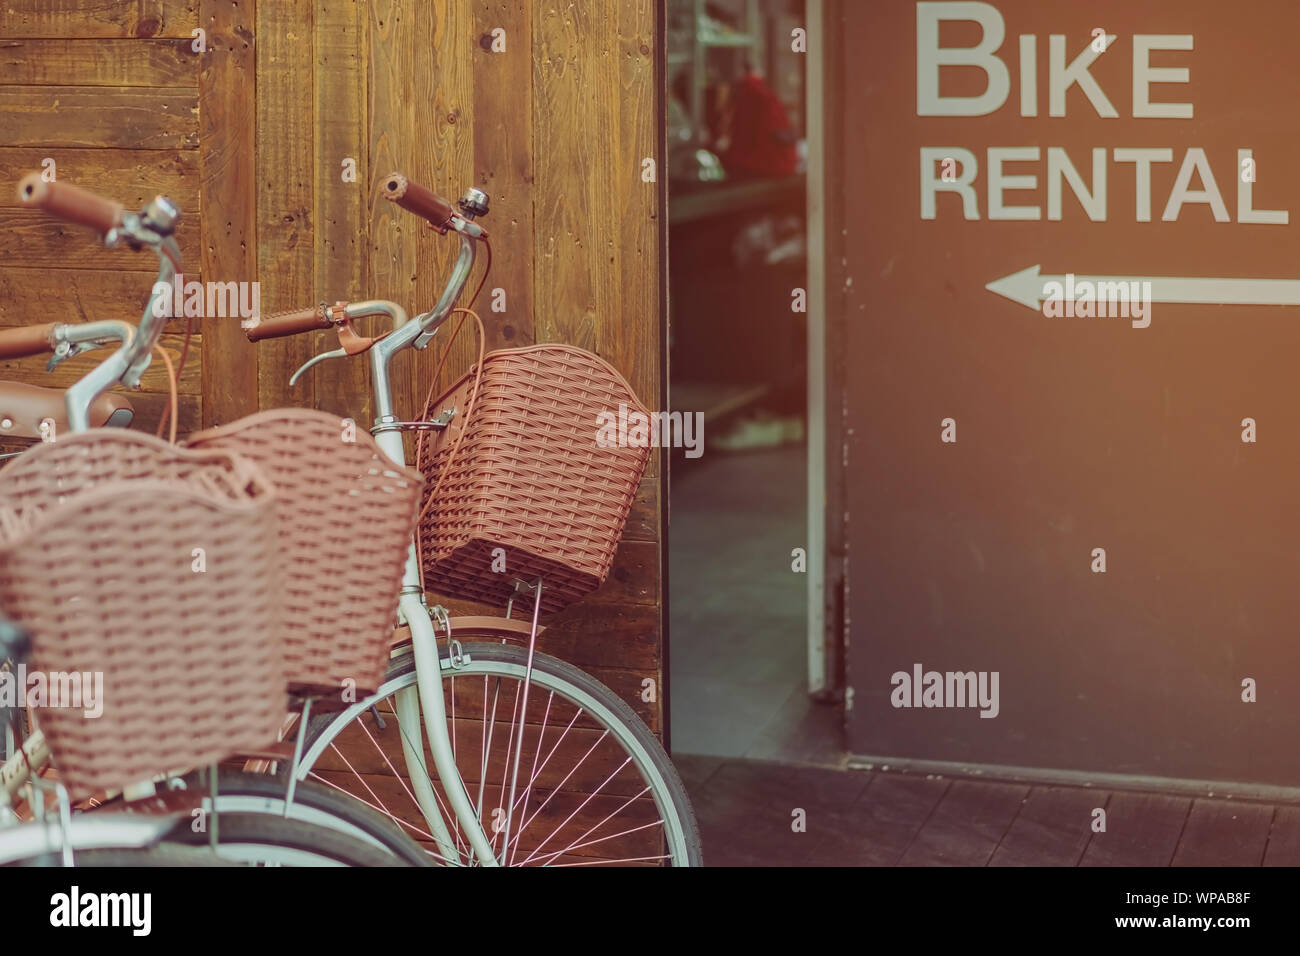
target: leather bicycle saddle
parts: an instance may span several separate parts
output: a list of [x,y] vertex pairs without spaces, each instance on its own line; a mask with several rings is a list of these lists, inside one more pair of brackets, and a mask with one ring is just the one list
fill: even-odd
[[[40,423],[47,418],[54,421],[56,436],[67,430],[67,417],[64,400],[65,390],[37,386],[24,383],[0,381],[0,437],[41,438]],[[90,408],[89,419],[91,427],[128,427],[134,418],[134,410],[127,397],[116,393],[104,393],[97,398]]]

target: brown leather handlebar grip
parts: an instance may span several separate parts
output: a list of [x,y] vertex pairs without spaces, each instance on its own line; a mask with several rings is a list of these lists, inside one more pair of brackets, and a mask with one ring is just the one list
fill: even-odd
[[449,202],[426,188],[409,181],[405,175],[395,172],[384,179],[382,189],[384,197],[405,209],[427,220],[434,228],[444,232],[456,212]]
[[256,342],[266,339],[287,336],[320,329],[327,329],[333,326],[326,308],[323,304],[296,310],[288,310],[257,317],[244,330],[249,342]]
[[53,333],[60,323],[48,323],[43,325],[17,327],[0,330],[0,359],[13,359],[54,352]]
[[87,226],[104,235],[122,223],[123,206],[76,186],[42,180],[40,172],[33,172],[23,177],[18,186],[20,202],[26,207],[42,209],[48,213],[66,221]]

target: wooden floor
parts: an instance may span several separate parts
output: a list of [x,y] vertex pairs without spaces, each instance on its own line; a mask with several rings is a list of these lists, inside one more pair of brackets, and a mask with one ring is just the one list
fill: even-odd
[[[706,866],[1300,866],[1300,807],[1138,792],[1037,786],[870,771],[852,771],[725,758],[678,755],[673,757],[691,795],[701,827]],[[1097,808],[1105,810],[1105,833],[1092,830]],[[794,828],[801,815],[807,827],[802,833]]]

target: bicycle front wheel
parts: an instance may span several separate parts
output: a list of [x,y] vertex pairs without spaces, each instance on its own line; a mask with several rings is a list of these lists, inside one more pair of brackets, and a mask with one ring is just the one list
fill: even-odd
[[[584,671],[547,655],[535,653],[524,721],[519,714],[527,662],[527,649],[505,644],[465,644],[462,666],[442,669],[447,726],[459,773],[499,863],[512,866],[701,865],[700,836],[685,788],[661,744],[625,701]],[[339,713],[317,715],[309,725],[299,775],[339,788],[391,817],[421,843],[436,860],[453,866],[476,863],[437,775],[423,730],[399,725],[397,696],[416,687],[415,659],[408,653],[394,659],[377,694]],[[442,821],[455,846],[450,855],[423,813],[403,755],[403,733],[411,753],[421,753]]]

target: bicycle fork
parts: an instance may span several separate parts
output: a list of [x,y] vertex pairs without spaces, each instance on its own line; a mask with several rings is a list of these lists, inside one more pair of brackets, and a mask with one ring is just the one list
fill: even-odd
[[[404,586],[399,605],[410,631],[418,685],[399,692],[395,701],[402,748],[416,801],[442,854],[449,860],[459,859],[459,852],[442,816],[424,761],[422,731],[427,732],[435,769],[444,786],[449,805],[481,866],[498,866],[498,862],[457,766],[447,727],[441,670],[434,626],[417,584]],[[418,558],[413,545],[408,556],[406,578],[419,581]]]
[[[423,758],[422,729],[427,732],[436,772],[443,784],[452,812],[481,866],[495,866],[499,864],[457,767],[447,726],[440,662],[433,622],[424,603],[418,552],[414,540],[409,547],[398,610],[409,626],[416,670],[418,699],[404,690],[397,695],[396,707],[404,757],[418,805],[441,852],[449,860],[459,860],[459,853],[443,818]],[[400,424],[394,414],[387,367],[394,353],[411,342],[392,334],[379,340],[369,353],[377,419],[372,431],[379,447],[394,463],[404,463],[405,457]],[[457,266],[459,281],[450,286],[439,306],[444,319],[473,262],[473,243],[462,237],[462,253]],[[406,314],[394,306],[373,312],[393,316],[395,331],[406,325]],[[353,303],[360,315],[376,303]],[[423,729],[418,715],[423,710]]]

